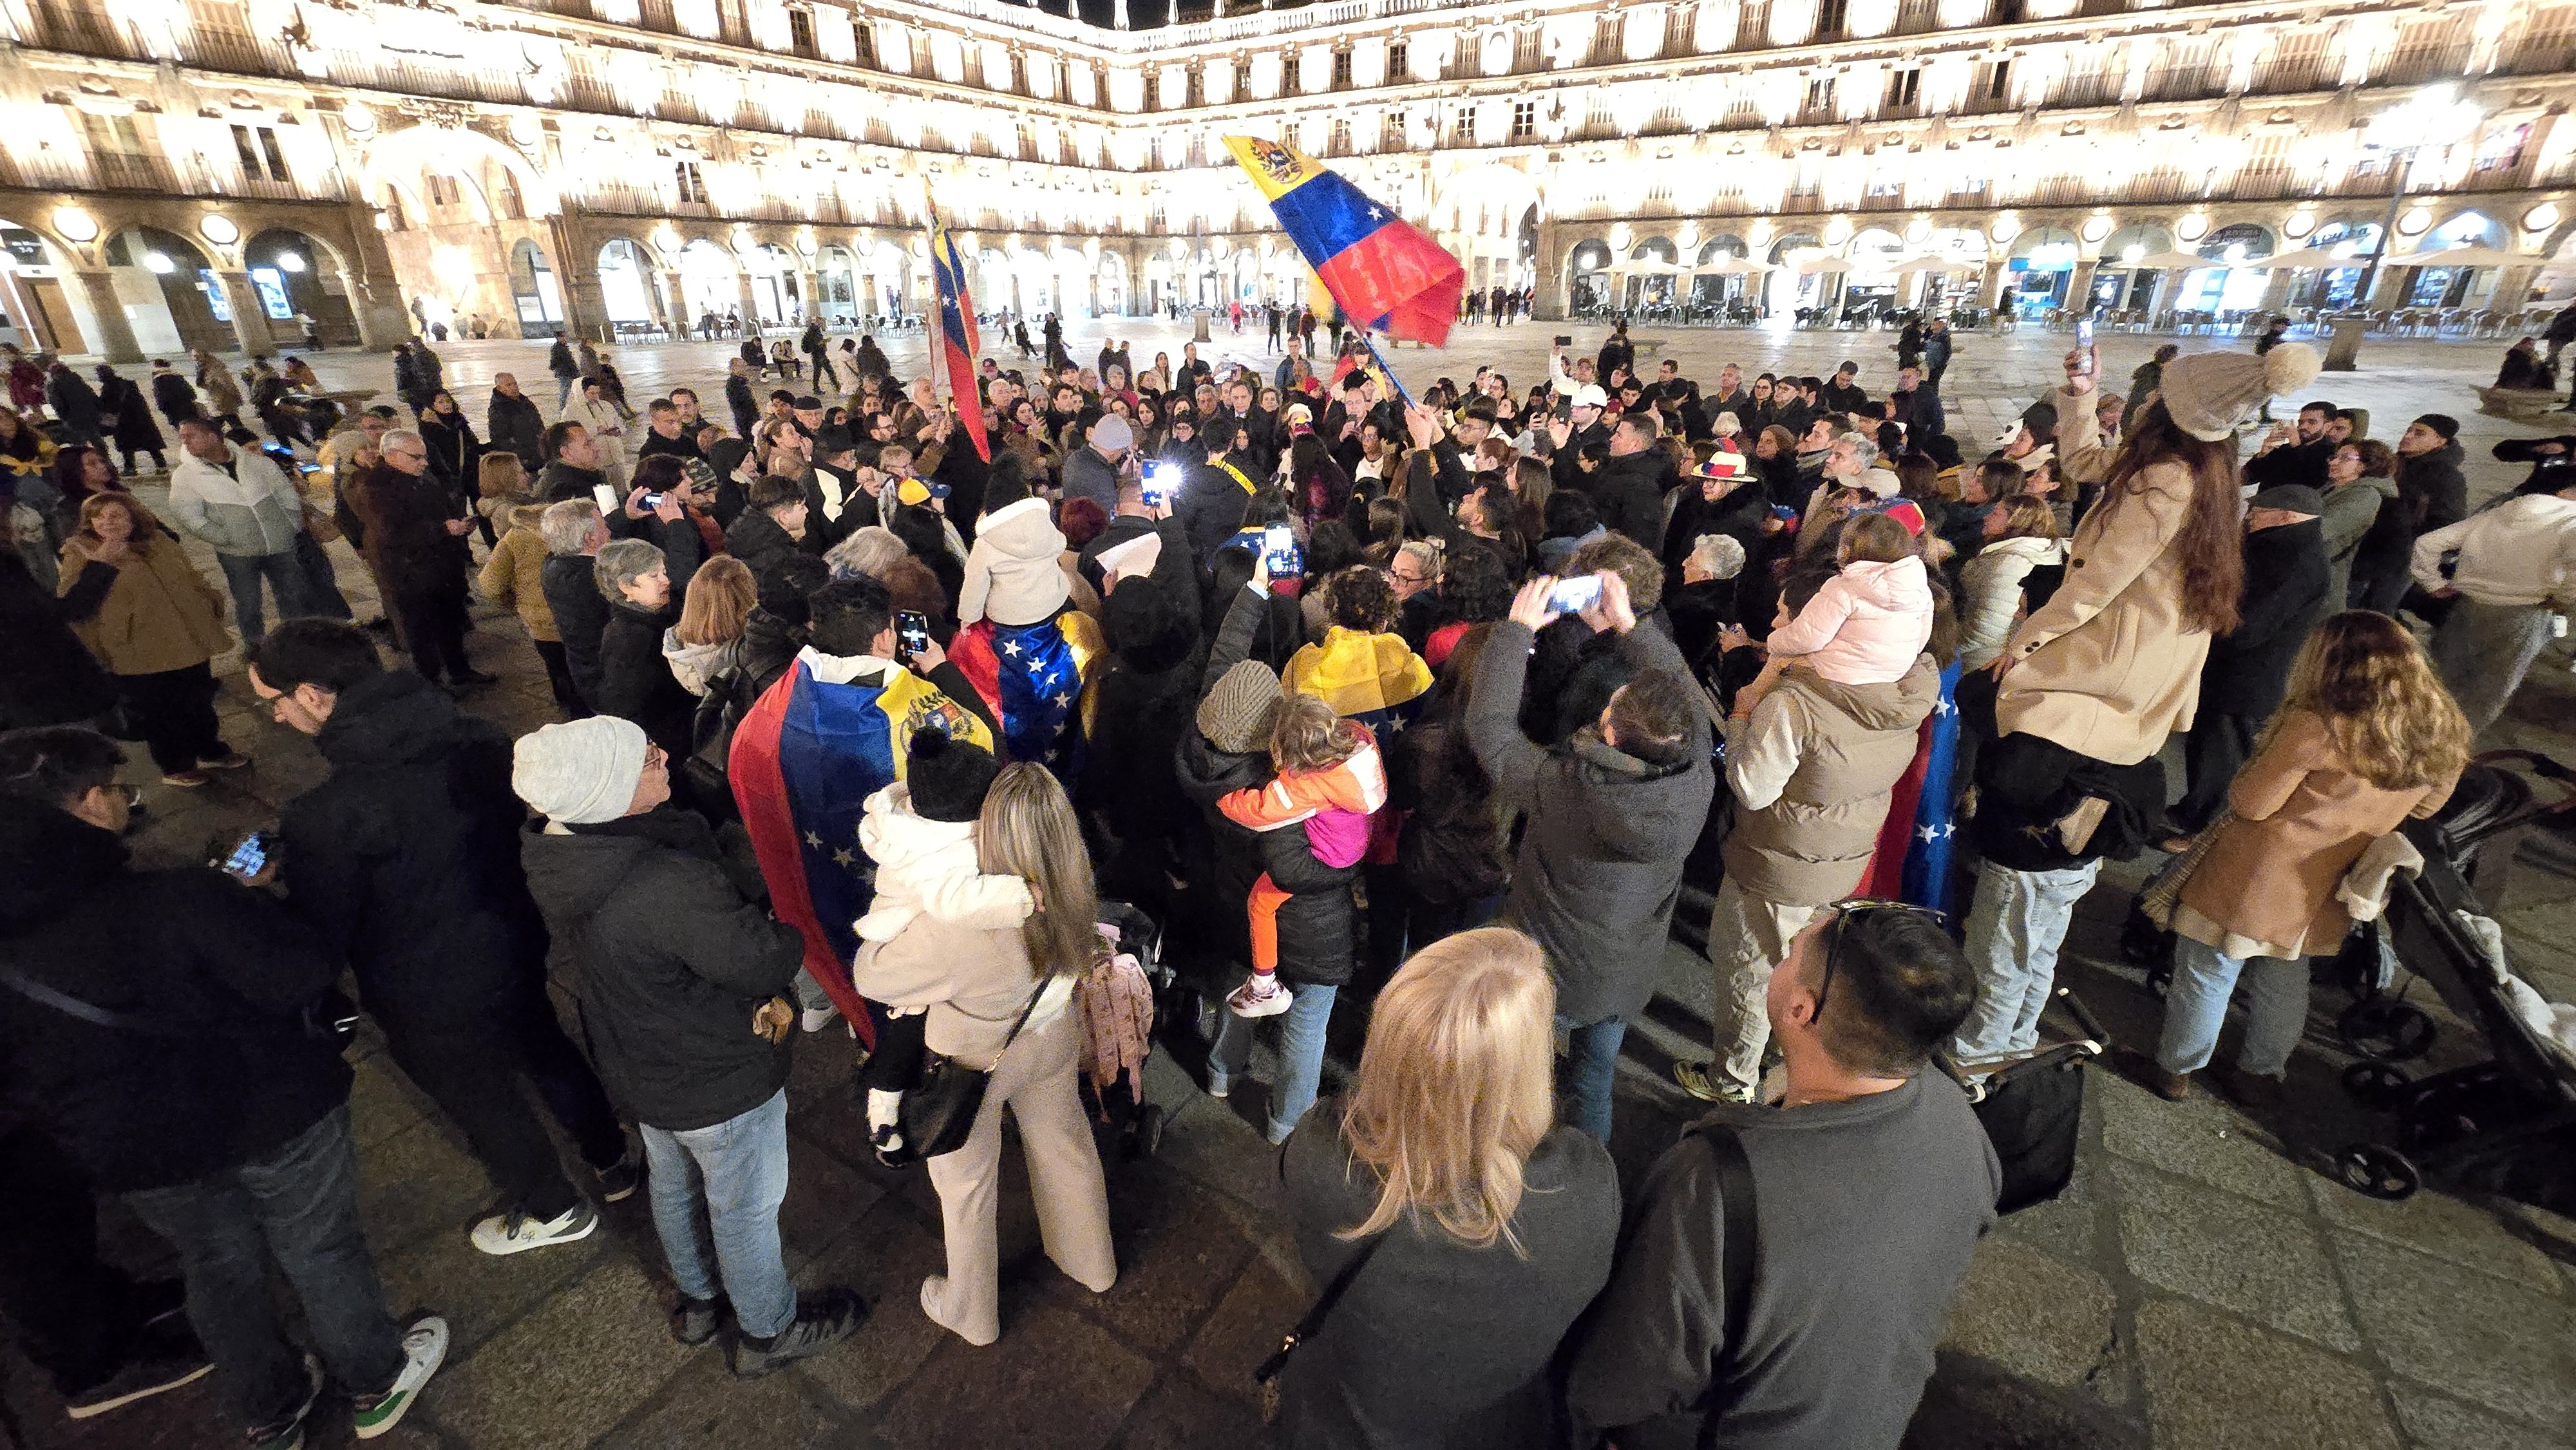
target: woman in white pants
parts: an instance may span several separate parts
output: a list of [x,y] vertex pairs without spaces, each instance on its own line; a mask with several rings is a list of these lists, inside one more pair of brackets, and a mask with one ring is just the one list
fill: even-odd
[[1074,984],[1097,951],[1095,886],[1076,820],[1060,784],[1039,766],[1018,762],[996,777],[978,819],[975,844],[983,871],[1028,879],[1040,907],[1017,929],[979,930],[947,926],[925,913],[890,942],[862,949],[852,975],[862,995],[893,1008],[925,1008],[928,1050],[994,1074],[966,1145],[929,1161],[930,1177],[942,1204],[948,1273],[925,1280],[920,1298],[926,1315],[975,1346],[999,1338],[997,1219],[1002,1113],[1007,1106],[1018,1122],[1044,1248],[1058,1267],[1096,1294],[1108,1290],[1117,1278],[1102,1168],[1076,1086],[1083,1027],[1070,1007]]

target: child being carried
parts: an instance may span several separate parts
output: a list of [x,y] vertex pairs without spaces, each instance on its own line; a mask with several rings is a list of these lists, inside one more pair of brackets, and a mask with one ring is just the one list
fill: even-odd
[[[1321,697],[1299,694],[1281,699],[1270,743],[1276,778],[1264,787],[1234,791],[1218,799],[1218,808],[1233,822],[1258,832],[1303,824],[1311,853],[1326,866],[1345,868],[1360,862],[1369,844],[1369,816],[1386,804],[1389,785],[1374,736],[1358,722],[1341,719]],[[1275,981],[1279,957],[1277,911],[1290,897],[1265,871],[1253,885],[1247,901],[1253,956],[1251,976],[1228,997],[1228,1005],[1239,1015],[1255,1019],[1287,1011],[1294,995]]]

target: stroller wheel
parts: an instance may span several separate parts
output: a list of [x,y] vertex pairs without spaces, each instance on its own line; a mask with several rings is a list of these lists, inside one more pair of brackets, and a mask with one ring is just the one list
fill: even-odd
[[2356,1143],[2346,1147],[2336,1159],[2337,1177],[2348,1187],[2367,1196],[2388,1201],[2402,1200],[2413,1195],[2421,1185],[2421,1172],[2404,1154],[2393,1148],[2373,1143]]
[[2403,1068],[2393,1063],[2365,1060],[2349,1065],[2342,1075],[2342,1083],[2349,1095],[2364,1106],[2376,1109],[2385,1109],[2393,1105],[2397,1098],[2412,1081],[2411,1075]]
[[2337,1019],[2338,1033],[2345,1046],[2357,1056],[2384,1061],[2401,1061],[2421,1057],[2429,1048],[2436,1032],[2428,1014],[2404,1002],[2376,996],[2352,1003]]

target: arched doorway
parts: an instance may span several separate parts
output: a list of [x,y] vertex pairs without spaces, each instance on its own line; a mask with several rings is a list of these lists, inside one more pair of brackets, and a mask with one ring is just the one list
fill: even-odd
[[2307,240],[2308,247],[2332,252],[2338,261],[2315,269],[2294,295],[2294,305],[2336,309],[2357,306],[2356,292],[2364,267],[2380,246],[2383,228],[2376,220],[2350,218],[2333,221],[2319,227]]
[[1703,244],[1692,261],[1694,272],[1691,282],[1692,301],[1699,306],[1721,308],[1741,298],[1747,275],[1697,270],[1729,262],[1743,262],[1749,258],[1749,246],[1741,236],[1729,233],[1714,237]]
[[105,254],[115,295],[125,311],[139,348],[148,355],[196,348],[221,351],[238,346],[230,300],[203,254],[188,240],[157,228],[139,227],[120,233],[110,240]]
[[1128,314],[1129,307],[1127,267],[1122,256],[1114,252],[1104,252],[1099,260],[1094,283],[1099,313],[1105,316],[1123,316]]
[[2225,313],[2259,308],[2269,284],[2269,272],[2246,270],[2246,264],[2268,258],[2276,250],[2271,230],[2256,223],[2234,223],[2211,232],[2194,247],[2195,253],[2215,265],[2186,274],[2178,306],[2188,311]]
[[534,241],[522,239],[512,249],[510,269],[511,290],[522,337],[554,337],[563,331],[564,314],[560,285],[542,249]]
[[1066,248],[1055,251],[1051,259],[1055,277],[1056,295],[1062,310],[1068,317],[1089,317],[1097,315],[1092,292],[1092,269],[1090,263],[1078,252]]
[[1608,268],[1612,257],[1608,245],[1600,240],[1588,240],[1576,246],[1569,256],[1567,267],[1568,286],[1567,309],[1569,316],[1584,316],[1599,312],[1610,304]]
[[801,319],[802,305],[796,283],[794,262],[786,249],[775,244],[762,244],[751,250],[746,258],[752,300],[760,324],[764,326],[786,325]]
[[602,246],[598,260],[598,277],[603,310],[608,321],[615,326],[653,326],[658,322],[644,249],[632,240],[617,237]]
[[704,331],[709,321],[720,322],[731,314],[738,314],[742,296],[737,265],[730,251],[712,241],[702,238],[689,240],[680,251],[680,278],[685,310],[693,325]]
[[320,346],[355,345],[360,341],[356,320],[348,298],[349,280],[337,256],[306,234],[291,229],[273,228],[255,235],[243,250],[248,278],[268,320],[282,325],[281,334],[300,335],[299,316],[313,318]]
[[2117,311],[2149,309],[2159,272],[2138,265],[2144,258],[2172,250],[2172,236],[2162,227],[2134,223],[2107,236],[2100,251],[2091,298],[2096,307]]
[[82,327],[82,316],[63,287],[61,265],[51,244],[36,232],[0,221],[0,341],[30,351],[46,350],[62,353],[82,353],[104,350],[92,344]]
[[1779,303],[1767,297],[1767,290],[1775,278],[1785,277],[1790,294],[1786,304],[1793,312],[1822,306],[1831,289],[1833,278],[1828,272],[1797,270],[1802,262],[1812,266],[1825,254],[1821,239],[1812,232],[1796,231],[1784,235],[1774,242],[1767,260],[1782,271],[1765,275],[1766,304],[1776,307]]
[[1897,233],[1877,227],[1861,230],[1851,241],[1848,256],[1852,268],[1843,278],[1841,313],[1847,319],[1859,315],[1874,319],[1894,312],[1904,305],[1907,276],[1892,270],[1907,257],[1907,246]]
[[816,312],[826,321],[837,326],[853,326],[859,310],[855,264],[851,253],[844,246],[824,246],[818,255]]
[[2005,303],[2020,319],[2031,320],[2044,317],[2050,310],[2066,306],[2072,274],[2080,256],[2076,236],[2062,228],[2039,225],[2015,237],[2007,267]]
[[1679,271],[1677,247],[1669,237],[1654,236],[1637,243],[1631,250],[1626,270],[1623,309],[1632,310],[1644,306],[1670,304],[1675,293]]
[[[2428,266],[2411,269],[2413,280],[2401,305],[2412,307],[2457,307],[2469,305],[2474,284],[2483,269],[2473,266]],[[2505,242],[2504,229],[2482,213],[2464,210],[2434,228],[2412,249],[2417,252],[2436,252],[2468,247],[2502,247]]]

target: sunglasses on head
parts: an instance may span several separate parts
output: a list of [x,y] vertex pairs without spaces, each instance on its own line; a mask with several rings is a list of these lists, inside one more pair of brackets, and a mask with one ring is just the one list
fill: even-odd
[[1824,970],[1815,997],[1814,1021],[1821,1022],[1836,970],[1845,932],[1853,918],[1885,913],[1901,913],[1923,916],[1946,929],[1950,917],[1946,912],[1904,901],[1856,897],[1837,902],[1830,909],[1835,913],[1827,946]]

